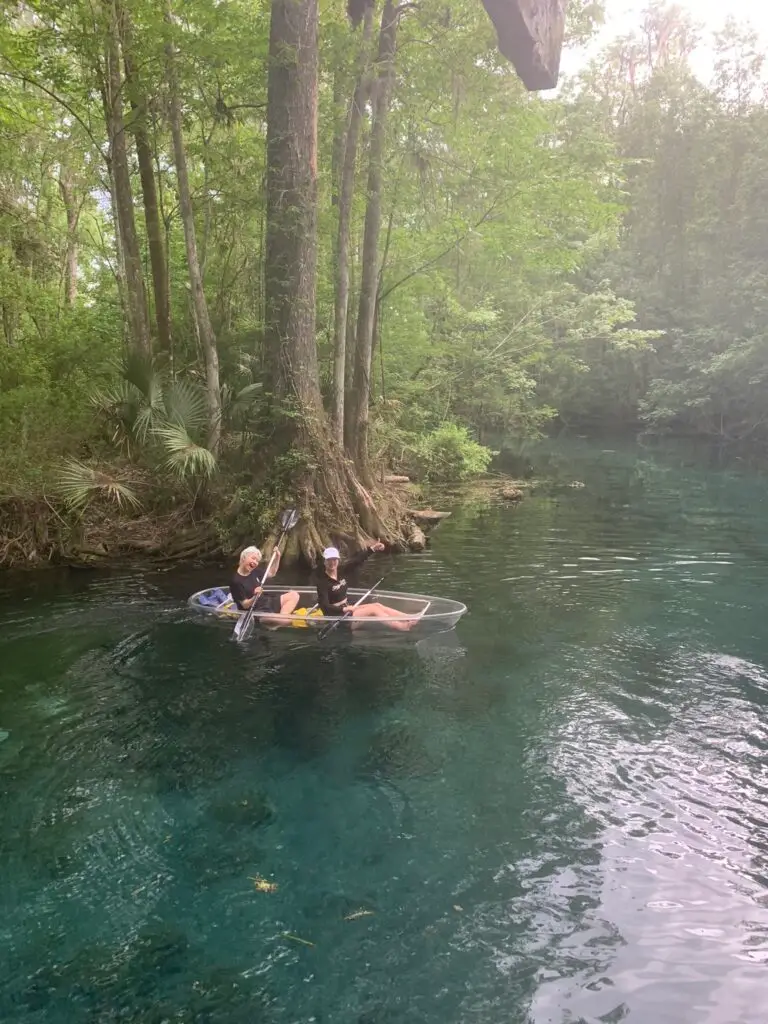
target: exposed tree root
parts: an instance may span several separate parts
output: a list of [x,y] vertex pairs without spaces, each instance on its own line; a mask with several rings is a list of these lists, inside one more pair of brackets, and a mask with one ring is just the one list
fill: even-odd
[[[131,563],[166,565],[179,562],[230,556],[246,543],[259,543],[268,557],[279,533],[264,538],[240,519],[230,527],[205,516],[191,503],[168,512],[127,515],[111,506],[94,503],[83,513],[74,514],[44,498],[6,497],[0,500],[0,567],[30,568],[44,564],[66,564],[72,566],[107,566]],[[359,480],[352,465],[334,442],[308,432],[296,448],[302,456],[301,467],[291,481],[284,481],[270,494],[276,520],[281,499],[299,509],[300,521],[286,539],[282,564],[301,563],[314,568],[323,549],[331,543],[347,555],[379,539],[393,551],[420,550],[424,542],[422,533],[414,529],[414,518],[397,492],[377,484],[366,488]],[[211,505],[226,510],[227,502],[221,494]]]
[[349,553],[379,539],[392,549],[405,551],[409,534],[408,517],[404,504],[396,496],[366,488],[357,477],[353,464],[343,454],[334,439],[309,436],[303,438],[309,468],[304,473],[298,489],[298,500],[301,520],[288,553],[313,566],[324,547],[330,543]]
[[69,515],[46,500],[15,497],[0,500],[0,568],[30,568],[45,564],[66,564],[76,566],[111,565],[137,561],[158,564],[212,557],[221,553],[220,539],[212,523],[196,520],[194,510],[191,506],[164,515],[127,518],[104,508],[92,507],[82,516]]
[[[411,518],[400,496],[376,484],[369,488],[361,482],[352,463],[345,455],[325,424],[307,420],[293,435],[290,454],[297,466],[292,479],[283,481],[281,487],[284,503],[299,510],[300,522],[285,541],[282,558],[283,564],[300,563],[314,568],[325,546],[334,545],[347,555],[376,540],[383,541],[391,550],[406,551],[411,533]],[[257,541],[268,558],[278,535],[276,530],[268,537]],[[275,465],[285,453],[284,440],[266,460],[268,465]],[[275,486],[274,481],[264,480],[264,486]]]
[[62,542],[62,533],[66,532],[66,523],[45,499],[31,500],[18,497],[7,497],[0,500],[0,567],[11,567],[47,563],[54,560]]

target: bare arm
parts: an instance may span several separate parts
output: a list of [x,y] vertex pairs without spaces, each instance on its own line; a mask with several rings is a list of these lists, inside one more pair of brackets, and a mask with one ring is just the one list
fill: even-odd
[[271,559],[264,577],[264,580],[275,576],[279,569],[281,557],[280,551],[277,550]]

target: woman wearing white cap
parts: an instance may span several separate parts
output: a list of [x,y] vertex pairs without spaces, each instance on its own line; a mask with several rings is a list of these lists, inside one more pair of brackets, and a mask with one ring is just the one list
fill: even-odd
[[353,618],[381,618],[391,619],[392,628],[403,630],[411,629],[412,622],[397,611],[379,602],[367,601],[361,605],[354,606],[347,601],[347,573],[365,561],[372,553],[384,550],[384,543],[376,542],[354,555],[345,562],[341,564],[339,551],[334,547],[328,547],[322,552],[323,566],[317,573],[316,582],[319,607],[325,616],[337,617],[349,612]]

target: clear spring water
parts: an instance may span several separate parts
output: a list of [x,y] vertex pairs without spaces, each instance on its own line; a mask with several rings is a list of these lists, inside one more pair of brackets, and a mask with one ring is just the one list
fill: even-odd
[[[715,464],[680,449],[582,443],[555,450],[560,469],[587,486],[512,506],[479,500],[464,506],[436,532],[429,553],[401,560],[386,586],[457,597],[471,607],[456,632],[463,651],[419,653],[407,646],[382,650],[231,643],[229,632],[188,616],[183,600],[194,588],[221,581],[209,572],[4,578],[0,588],[0,1021],[32,1024],[127,1021],[227,1024],[568,1024],[629,1020],[634,1024],[753,1024],[764,1020],[768,974],[768,637],[768,481],[743,463]],[[272,893],[255,888],[260,876],[278,886]]]

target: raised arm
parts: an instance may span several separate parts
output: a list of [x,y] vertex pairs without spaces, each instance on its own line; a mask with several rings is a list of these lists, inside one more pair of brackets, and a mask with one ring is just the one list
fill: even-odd
[[281,557],[281,554],[279,548],[273,555],[270,560],[270,564],[267,571],[265,572],[264,581],[275,576],[279,569]]
[[340,566],[340,574],[345,575],[368,559],[372,553],[383,551],[385,546],[382,542],[378,541],[357,552]]

